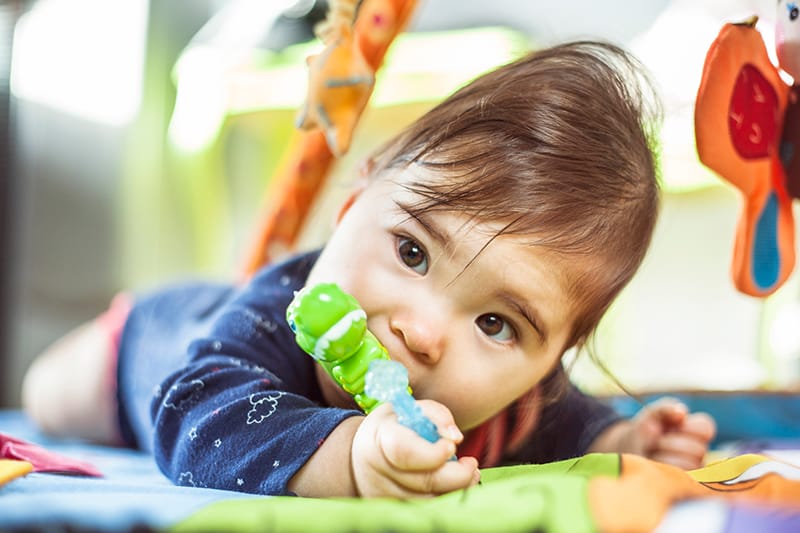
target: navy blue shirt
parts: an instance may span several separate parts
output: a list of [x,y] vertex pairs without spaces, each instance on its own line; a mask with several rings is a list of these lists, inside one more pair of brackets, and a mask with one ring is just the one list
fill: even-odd
[[[327,406],[316,381],[313,359],[297,346],[284,314],[297,289],[301,289],[319,253],[314,251],[262,270],[244,287],[195,281],[184,283],[138,298],[125,324],[119,352],[118,391],[120,422],[123,435],[130,444],[152,452],[161,471],[176,484],[276,495],[290,494],[286,485],[338,424],[361,412]],[[540,427],[531,442],[511,459],[515,462],[544,462],[580,455],[599,432],[618,419],[613,410],[571,386],[559,401],[543,409]]]

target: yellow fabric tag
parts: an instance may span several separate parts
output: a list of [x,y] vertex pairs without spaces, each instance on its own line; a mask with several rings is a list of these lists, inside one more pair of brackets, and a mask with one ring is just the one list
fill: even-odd
[[756,454],[745,454],[739,456],[723,459],[709,464],[701,468],[687,472],[695,481],[703,483],[716,482],[723,482],[734,479],[753,466],[766,461],[771,461],[768,457]]

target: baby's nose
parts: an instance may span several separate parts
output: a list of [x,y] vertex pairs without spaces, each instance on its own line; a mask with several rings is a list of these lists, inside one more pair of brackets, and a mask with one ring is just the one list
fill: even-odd
[[406,314],[396,314],[389,323],[393,332],[402,338],[409,351],[416,357],[426,364],[434,364],[439,361],[444,351],[446,334],[446,329],[440,320],[436,320],[426,316]]

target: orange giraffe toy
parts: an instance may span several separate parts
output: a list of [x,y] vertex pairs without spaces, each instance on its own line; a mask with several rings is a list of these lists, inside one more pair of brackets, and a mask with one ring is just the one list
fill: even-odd
[[264,265],[293,248],[305,218],[328,175],[336,157],[343,155],[348,150],[353,131],[372,93],[374,74],[380,66],[390,44],[407,23],[416,6],[417,0],[332,0],[326,21],[316,30],[326,48],[319,54],[309,58],[309,86],[305,105],[298,118],[299,138],[294,142],[285,164],[275,177],[267,192],[255,240],[248,251],[243,274],[246,279]]
[[741,191],[744,202],[738,225],[731,268],[734,284],[739,291],[752,296],[765,297],[774,292],[787,280],[795,265],[795,233],[791,199],[800,197],[800,89],[797,83],[789,84],[781,78],[781,69],[797,80],[800,73],[800,11],[796,3],[780,0],[777,7],[776,47],[779,66],[772,65],[760,32],[755,28],[757,16],[739,24],[726,24],[708,51],[695,106],[695,129],[698,154],[701,161]]

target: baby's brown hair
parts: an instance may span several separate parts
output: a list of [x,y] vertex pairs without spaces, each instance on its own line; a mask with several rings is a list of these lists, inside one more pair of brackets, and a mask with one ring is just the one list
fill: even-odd
[[[529,245],[543,247],[564,260],[577,316],[566,348],[585,341],[620,290],[627,284],[637,270],[649,246],[658,211],[658,195],[653,134],[659,118],[658,101],[641,65],[629,54],[615,45],[597,42],[574,42],[537,51],[474,80],[439,104],[383,148],[374,159],[373,175],[415,164],[433,172],[434,179],[417,181],[411,189],[425,199],[413,207],[419,211],[440,210],[466,212],[481,220],[505,222],[502,233],[532,237]],[[571,269],[577,256],[589,260],[588,269]]]
[[[585,345],[616,296],[636,273],[649,247],[658,212],[659,195],[655,151],[655,133],[660,121],[660,108],[655,91],[640,63],[624,49],[608,43],[586,41],[563,44],[534,52],[482,76],[455,92],[382,148],[374,157],[371,176],[416,165],[426,170],[409,188],[423,199],[410,210],[421,212],[436,210],[466,212],[480,221],[499,221],[505,225],[499,233],[530,237],[530,245],[546,248],[562,265],[572,301],[573,320],[571,333],[563,349]],[[469,440],[483,442],[478,448],[484,467],[499,461],[504,450],[521,442],[533,429],[542,398],[553,399],[563,387],[563,380],[549,379],[517,402],[515,424],[508,423],[505,411],[472,432]]]

